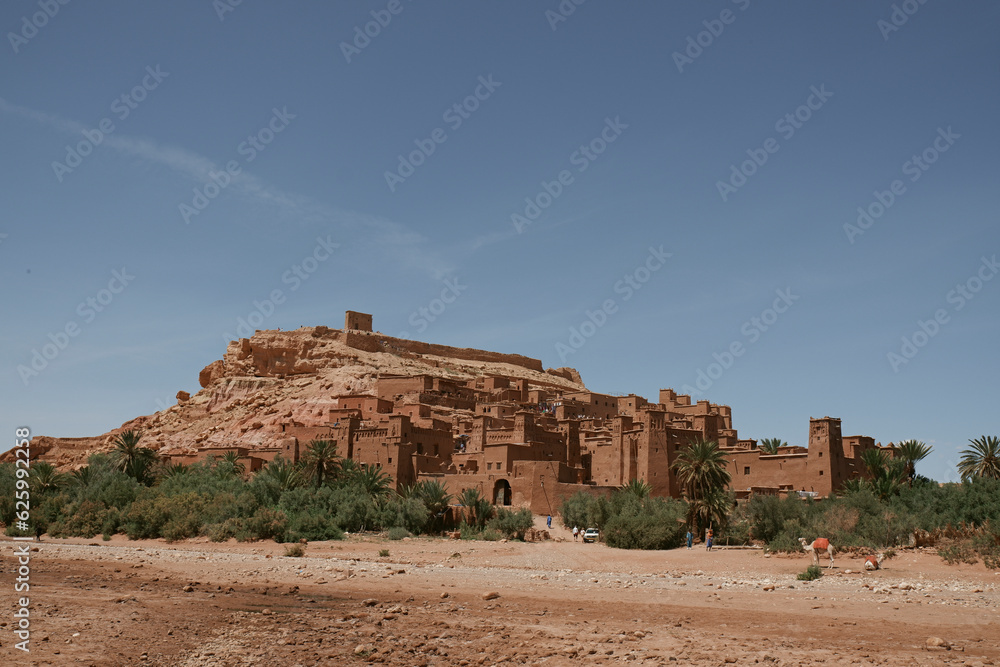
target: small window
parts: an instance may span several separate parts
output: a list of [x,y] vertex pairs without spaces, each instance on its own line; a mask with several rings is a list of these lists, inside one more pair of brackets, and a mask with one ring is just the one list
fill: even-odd
[[388,459],[388,464],[391,464],[392,463],[392,459],[390,456]]
[[822,451],[818,453],[819,458],[822,458],[823,457],[823,453]]
[[823,476],[824,475],[824,471],[822,470],[819,471],[819,476]]
[[750,473],[750,466],[745,466],[744,469],[744,475],[749,475]]

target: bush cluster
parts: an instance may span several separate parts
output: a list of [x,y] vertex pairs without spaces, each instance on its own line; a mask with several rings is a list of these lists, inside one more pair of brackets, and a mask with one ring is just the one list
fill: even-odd
[[687,513],[687,504],[677,500],[648,497],[648,491],[637,487],[628,487],[614,491],[610,497],[596,497],[581,491],[565,500],[561,508],[564,525],[568,527],[595,528],[601,530],[605,542],[611,547],[630,549],[666,549],[678,547],[682,544],[686,530],[685,518]]
[[[390,479],[383,471],[343,461],[294,465],[278,458],[261,471],[246,476],[236,460],[211,460],[190,466],[124,466],[114,455],[94,454],[85,468],[66,475],[45,462],[31,466],[32,524],[57,537],[126,535],[131,539],[161,538],[171,541],[205,535],[214,541],[271,539],[280,542],[342,539],[345,532],[384,531],[391,540],[459,527],[462,539],[522,539],[534,522],[530,510],[495,507],[475,489],[467,489],[453,499],[438,482],[422,482],[397,493],[390,491]],[[721,516],[714,516],[717,544],[764,544],[771,551],[800,551],[799,538],[827,537],[839,549],[880,550],[919,542],[936,545],[946,562],[983,562],[988,568],[1000,568],[1000,479],[975,477],[958,484],[939,485],[917,475],[910,483],[898,483],[888,493],[872,484],[850,484],[841,495],[818,500],[759,495],[738,505],[729,497],[717,499]],[[666,549],[681,546],[692,514],[685,501],[649,497],[649,486],[635,482],[604,497],[580,492],[566,499],[560,508],[564,525],[600,529],[608,546],[631,549]],[[17,477],[13,464],[0,465],[0,521],[13,536]],[[321,440],[311,450],[322,455]]]
[[940,555],[948,562],[977,562],[981,559],[990,568],[1000,568],[1000,480],[988,478],[972,478],[961,484],[939,485],[928,480],[918,480],[912,487],[902,486],[897,493],[880,500],[872,489],[861,487],[843,494],[816,501],[799,499],[793,496],[783,499],[773,496],[755,496],[740,509],[741,521],[746,523],[754,540],[765,543],[768,549],[775,551],[800,551],[799,538],[827,537],[838,549],[851,548],[873,550],[910,545],[920,534],[922,540],[939,546]]
[[[309,475],[306,466],[294,466],[279,459],[254,475],[247,476],[232,461],[212,460],[189,466],[156,466],[137,479],[117,465],[114,456],[94,454],[86,467],[70,475],[56,472],[42,462],[34,465],[44,472],[42,485],[32,478],[32,522],[54,537],[93,537],[103,532],[105,539],[121,532],[131,539],[162,538],[170,542],[204,535],[215,541],[272,539],[278,542],[341,539],[345,532],[388,531],[393,539],[448,527],[447,509],[450,498],[439,485],[425,483],[404,497],[389,490],[389,478],[382,470],[350,465],[327,474],[321,483]],[[19,534],[14,527],[15,470],[12,464],[0,465],[0,490],[7,491],[0,500],[0,519],[9,534]]]

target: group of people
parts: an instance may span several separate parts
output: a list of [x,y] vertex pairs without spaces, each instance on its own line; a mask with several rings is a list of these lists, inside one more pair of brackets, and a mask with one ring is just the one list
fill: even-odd
[[[705,539],[706,550],[711,552],[713,545],[714,533],[712,528],[707,528]],[[691,549],[693,545],[694,534],[690,528],[689,528],[686,535],[686,544],[688,549]]]
[[[574,541],[578,541],[582,531],[578,527],[578,526],[574,526],[572,530]],[[552,529],[552,516],[548,515],[546,520],[547,528]]]

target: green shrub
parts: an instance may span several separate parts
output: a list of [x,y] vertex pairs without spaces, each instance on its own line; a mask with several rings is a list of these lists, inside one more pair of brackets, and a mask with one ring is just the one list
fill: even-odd
[[590,527],[603,529],[610,514],[610,506],[607,498],[595,496],[583,491],[579,491],[572,496],[566,499],[560,507],[563,525],[568,528],[577,527]]
[[122,514],[122,528],[129,539],[149,539],[160,537],[162,529],[168,518],[154,497],[143,497],[135,501]]
[[305,551],[304,546],[300,543],[294,543],[286,546],[284,556],[287,557],[302,557],[305,555]]
[[206,526],[206,533],[210,540],[214,542],[223,542],[235,537],[235,526],[233,520],[227,520],[226,522],[213,524]]
[[336,540],[343,539],[343,533],[332,518],[325,514],[301,512],[289,516],[282,542],[292,542],[304,539],[309,541]]
[[420,499],[413,497],[404,499],[397,496],[383,503],[376,511],[376,521],[379,527],[386,529],[400,527],[409,532],[417,534],[421,533],[430,522],[431,516],[430,512]]
[[239,528],[235,531],[234,536],[238,540],[243,542],[256,540],[271,539],[277,540],[286,531],[287,517],[282,511],[265,507],[261,507],[250,518],[240,521]]
[[400,540],[411,535],[405,528],[397,526],[389,529],[387,533],[388,540]]
[[679,547],[683,542],[686,531],[685,517],[686,511],[684,504],[677,501],[654,498],[649,498],[639,501],[622,503],[620,511],[609,519],[605,525],[603,533],[605,543],[612,548],[638,549],[669,549]]
[[117,510],[110,510],[102,503],[89,500],[85,500],[68,508],[67,513],[48,524],[48,533],[54,537],[64,537],[68,536],[83,537],[89,539],[94,537],[103,530],[106,524],[109,511],[117,514]]
[[746,509],[750,525],[754,538],[769,543],[775,540],[784,530],[789,522],[795,520],[797,526],[806,509],[805,504],[794,495],[784,499],[770,495],[754,495],[747,504]]
[[111,536],[119,532],[121,521],[121,513],[117,508],[111,507],[105,512],[104,521],[102,525],[101,530],[106,540],[110,540]]
[[378,514],[373,499],[369,496],[361,494],[349,489],[336,489],[328,500],[330,508],[335,514],[335,521],[342,530],[353,533],[361,532],[375,528],[378,524]]
[[379,557],[389,557],[390,553],[388,549],[381,549],[379,552]]
[[529,508],[521,508],[516,511],[511,511],[504,508],[498,508],[496,514],[487,523],[486,528],[498,534],[503,538],[523,540],[526,531],[533,526],[533,516]]
[[808,567],[805,571],[797,575],[797,580],[808,581],[812,581],[820,578],[823,574],[821,568],[814,564]]

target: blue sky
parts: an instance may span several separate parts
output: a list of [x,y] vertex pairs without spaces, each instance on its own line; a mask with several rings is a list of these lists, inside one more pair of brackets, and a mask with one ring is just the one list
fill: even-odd
[[638,393],[655,401],[659,387],[692,388],[713,402],[730,404],[740,436],[806,443],[809,416],[840,416],[845,434],[867,434],[884,443],[916,437],[935,449],[917,471],[946,481],[969,438],[1000,433],[997,388],[1000,323],[998,143],[998,5],[988,2],[759,2],[620,3],[318,2],[69,2],[16,0],[0,6],[0,64],[2,345],[0,349],[0,430],[12,440],[17,425],[54,437],[95,435],[171,404],[177,390],[197,391],[198,370],[221,356],[243,317],[266,329],[341,324],[345,309],[374,313],[376,330],[440,343],[525,354],[551,367],[574,366],[594,391]]

